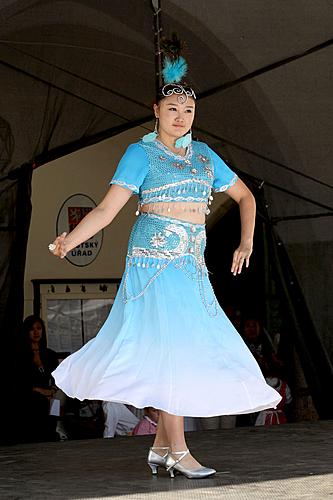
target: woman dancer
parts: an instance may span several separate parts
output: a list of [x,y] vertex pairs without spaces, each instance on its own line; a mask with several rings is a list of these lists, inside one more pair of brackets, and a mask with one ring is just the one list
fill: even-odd
[[216,473],[214,469],[202,466],[189,452],[184,435],[183,416],[206,417],[220,415],[249,413],[276,406],[282,397],[267,384],[253,356],[218,304],[208,278],[204,257],[205,241],[205,218],[213,193],[225,191],[239,204],[241,221],[241,241],[233,256],[231,272],[236,275],[249,265],[255,220],[255,203],[253,195],[217,154],[204,143],[191,141],[191,128],[195,114],[196,98],[194,91],[182,82],[187,62],[179,55],[164,58],[164,82],[154,106],[156,120],[155,131],[128,147],[117,168],[109,190],[100,204],[86,216],[72,232],[58,236],[49,249],[57,256],[64,258],[68,252],[91,237],[111,222],[133,193],[139,196],[137,218],[130,235],[125,270],[115,302],[108,318],[96,337],[63,361],[53,374],[57,384],[71,397],[117,401],[140,408],[151,406],[158,409],[160,414],[156,436],[148,455],[148,463],[153,473],[157,473],[159,466],[165,467],[173,478],[175,469],[192,479],[206,477]]

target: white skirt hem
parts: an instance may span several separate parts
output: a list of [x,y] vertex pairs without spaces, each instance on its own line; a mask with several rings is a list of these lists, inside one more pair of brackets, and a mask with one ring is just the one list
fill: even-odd
[[63,387],[59,381],[57,384],[57,379],[55,375],[56,385],[62,389],[69,397],[82,401],[86,399],[93,400],[108,401],[130,405],[138,409],[142,409],[146,407],[152,407],[176,416],[191,417],[200,417],[205,418],[228,415],[236,415],[260,412],[261,411],[267,409],[275,409],[281,400],[281,396],[277,393],[277,399],[258,406],[250,407],[245,410],[227,410],[222,408],[213,412],[205,413],[204,411],[200,414],[191,412],[187,412],[184,414],[180,414],[179,411],[169,407],[163,407],[155,401],[148,400],[144,402],[139,403],[133,399],[131,401],[123,399],[109,398],[105,397],[101,400],[101,395],[97,395],[91,394],[87,397],[82,398],[78,397],[69,390]]

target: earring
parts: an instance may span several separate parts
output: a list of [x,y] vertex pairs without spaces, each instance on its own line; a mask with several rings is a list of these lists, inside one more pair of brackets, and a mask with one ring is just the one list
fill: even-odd
[[155,123],[154,131],[147,134],[142,137],[142,141],[146,143],[149,142],[153,142],[156,138],[158,134],[158,118],[156,118]]
[[175,147],[178,148],[185,148],[190,145],[190,144],[192,140],[192,134],[191,129],[185,136],[181,137],[175,141]]

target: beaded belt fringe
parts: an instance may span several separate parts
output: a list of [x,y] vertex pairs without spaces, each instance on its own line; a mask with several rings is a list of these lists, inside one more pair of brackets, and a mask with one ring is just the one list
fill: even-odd
[[[151,213],[143,213],[138,218],[132,229],[129,241],[123,287],[123,299],[125,303],[139,299],[156,279],[171,265],[184,272],[188,277],[197,282],[203,304],[210,315],[216,316],[218,310],[215,295],[212,301],[207,301],[208,274],[204,259],[204,252],[206,244],[206,233],[204,224],[195,224]],[[129,296],[128,289],[128,282],[133,267],[148,275],[146,283],[138,293]],[[155,271],[152,275],[151,269]]]

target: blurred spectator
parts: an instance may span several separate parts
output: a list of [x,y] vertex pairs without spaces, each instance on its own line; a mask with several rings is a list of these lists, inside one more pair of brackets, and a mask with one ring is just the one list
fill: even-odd
[[[268,364],[274,361],[276,365],[280,364],[282,368],[282,363],[280,363],[276,355],[276,351],[277,347],[272,340],[257,318],[248,315],[244,320],[242,332],[241,333],[244,341],[252,353],[264,375],[267,371]],[[236,420],[236,426],[253,426],[257,420],[258,412],[252,413],[241,415],[237,415]]]
[[156,434],[157,426],[159,415],[159,411],[152,407],[145,407],[144,410],[144,415],[143,417],[134,428],[132,434],[135,435],[141,435]]
[[287,422],[287,417],[285,412],[286,406],[290,404],[292,400],[291,392],[287,383],[281,377],[281,366],[271,361],[266,364],[266,368],[264,369],[264,373],[267,383],[279,392],[282,398],[276,409],[273,408],[260,411],[255,422],[255,426],[264,425],[266,426],[273,425],[283,424]]
[[[58,365],[57,353],[47,347],[45,325],[42,319],[37,316],[31,315],[26,318],[23,323],[24,348],[23,352],[24,356],[22,360],[23,366],[23,377],[22,384],[25,384],[27,389],[27,406],[23,410],[27,427],[26,432],[28,439],[37,440],[59,440],[61,436],[56,432],[56,428],[61,411],[61,405],[64,401],[63,393],[56,387],[51,373]],[[65,434],[64,429],[62,438]],[[60,397],[56,400],[57,395]]]
[[243,338],[248,347],[259,364],[262,360],[270,359],[274,350],[274,347],[270,338],[266,331],[262,327],[259,321],[255,318],[247,317],[244,321],[242,333]]
[[109,401],[103,401],[102,405],[104,414],[104,429],[103,438],[112,438],[117,435],[127,435],[131,434],[132,430],[139,422],[139,418],[130,411],[125,404]]
[[239,333],[242,331],[242,315],[241,311],[237,308],[230,304],[228,304],[225,308],[224,306],[224,311],[227,316],[233,325]]

